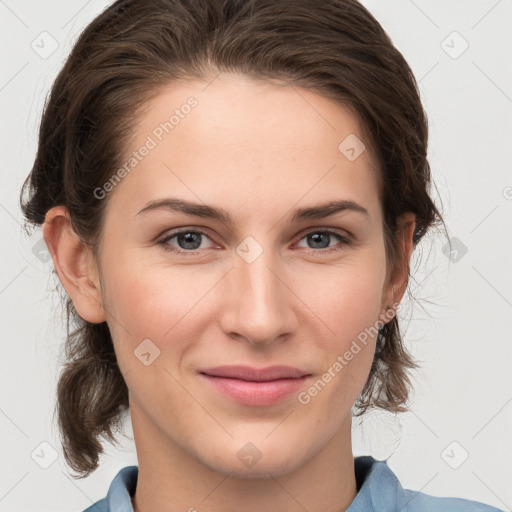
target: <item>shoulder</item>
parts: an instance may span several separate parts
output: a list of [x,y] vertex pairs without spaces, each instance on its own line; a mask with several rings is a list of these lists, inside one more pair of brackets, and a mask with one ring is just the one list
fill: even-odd
[[439,497],[416,491],[403,488],[398,479],[385,460],[379,461],[370,456],[361,456],[354,459],[356,478],[359,490],[357,495],[347,512],[447,512],[502,512],[504,511],[483,503],[455,497]]
[[416,512],[435,512],[439,511],[462,512],[504,512],[492,506],[480,502],[454,497],[438,497],[415,491],[404,489],[403,494],[405,501],[408,505],[404,510],[413,510]]
[[108,506],[106,498],[103,498],[92,505],[83,511],[84,512],[109,512]]
[[128,466],[119,470],[109,486],[106,497],[97,501],[82,512],[133,512],[131,499],[135,493],[138,475],[138,466]]

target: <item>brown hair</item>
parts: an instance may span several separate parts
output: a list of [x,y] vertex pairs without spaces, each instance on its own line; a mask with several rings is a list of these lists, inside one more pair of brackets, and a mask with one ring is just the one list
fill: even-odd
[[[413,245],[443,220],[428,192],[431,182],[427,151],[428,127],[413,72],[376,19],[357,0],[144,0],[118,0],[106,9],[84,29],[54,83],[42,117],[37,154],[32,169],[23,186],[20,198],[26,221],[41,226],[49,209],[60,204],[68,208],[76,234],[97,253],[106,201],[95,196],[94,190],[102,186],[119,166],[137,120],[148,101],[175,80],[203,79],[223,71],[237,71],[258,80],[279,81],[313,90],[355,111],[368,146],[379,163],[379,177],[388,274],[400,263],[396,240],[398,215],[408,211],[416,215]],[[71,300],[66,298],[67,320],[66,360],[58,382],[56,408],[66,462],[84,478],[97,468],[102,449],[101,438],[116,442],[114,431],[121,429],[123,413],[128,411],[128,390],[118,366],[108,325],[85,322],[77,313]],[[407,370],[419,367],[403,345],[396,316],[383,327],[368,380],[355,404],[358,416],[373,406],[395,412],[404,412],[411,382]]]

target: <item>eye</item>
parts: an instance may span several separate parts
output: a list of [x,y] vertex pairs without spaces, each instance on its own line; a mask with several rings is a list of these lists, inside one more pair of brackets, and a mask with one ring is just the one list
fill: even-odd
[[[166,250],[172,251],[179,254],[194,253],[194,251],[206,248],[202,246],[203,238],[205,237],[211,240],[207,233],[205,231],[197,229],[181,229],[168,234],[162,239],[157,242]],[[176,239],[174,244],[170,243],[172,239]]]
[[[350,244],[350,239],[349,237],[330,230],[314,230],[316,231],[311,231],[304,236],[301,240],[306,240],[306,243],[312,244],[311,250],[307,251],[307,252],[312,254],[325,253],[342,250],[343,246]],[[330,242],[332,242],[333,236],[341,242],[336,246],[329,247]]]
[[[201,229],[183,228],[169,233],[157,242],[160,245],[166,250],[179,254],[186,254],[193,255],[202,249],[208,249],[202,244],[205,238],[211,241],[211,238],[207,232]],[[350,244],[350,237],[330,230],[317,230],[308,233],[300,239],[311,245],[306,252],[310,254],[329,253],[336,251],[342,250],[344,246]],[[341,242],[334,246],[330,246],[334,238]]]

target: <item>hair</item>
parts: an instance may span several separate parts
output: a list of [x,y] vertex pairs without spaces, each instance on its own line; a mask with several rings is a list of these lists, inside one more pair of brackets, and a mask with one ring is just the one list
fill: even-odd
[[[401,264],[397,220],[402,213],[411,212],[417,217],[412,240],[414,247],[431,228],[445,222],[430,196],[431,176],[427,157],[428,125],[412,70],[377,20],[356,0],[145,0],[117,0],[96,17],[81,33],[47,96],[40,126],[35,162],[19,194],[26,225],[43,225],[48,210],[61,204],[69,210],[73,229],[97,256],[107,200],[98,199],[93,191],[105,184],[122,162],[136,123],[148,102],[176,80],[203,80],[220,72],[240,72],[255,80],[272,81],[309,89],[355,112],[367,145],[377,160],[383,216],[383,229],[388,275]],[[64,454],[67,464],[84,478],[97,468],[99,455],[103,453],[102,438],[115,444],[115,431],[121,429],[123,415],[129,407],[127,386],[120,371],[107,322],[95,324],[83,320],[66,294],[67,330],[64,365],[58,380],[56,409]],[[396,413],[405,412],[411,383],[408,373],[419,366],[402,343],[397,316],[383,326],[368,379],[355,404],[356,417],[373,407]]]

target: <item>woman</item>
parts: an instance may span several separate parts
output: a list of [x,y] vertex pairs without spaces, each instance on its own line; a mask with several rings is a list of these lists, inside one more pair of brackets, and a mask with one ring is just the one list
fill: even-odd
[[25,186],[30,196],[22,204],[27,221],[41,225],[56,271],[68,295],[68,315],[76,327],[67,340],[67,362],[58,383],[58,416],[67,463],[83,477],[97,469],[102,437],[115,442],[114,432],[128,411],[132,422],[139,465],[121,469],[105,497],[86,510],[235,510],[482,510],[498,510],[470,500],[436,497],[404,489],[386,463],[369,456],[353,458],[350,420],[375,406],[393,412],[405,411],[410,385],[408,371],[417,366],[402,344],[396,315],[408,283],[410,258],[415,245],[443,218],[429,195],[430,173],[427,158],[427,124],[412,71],[373,16],[355,0],[305,1],[216,1],[154,0],[114,2],[84,30],[55,83],[42,120],[37,158]]

